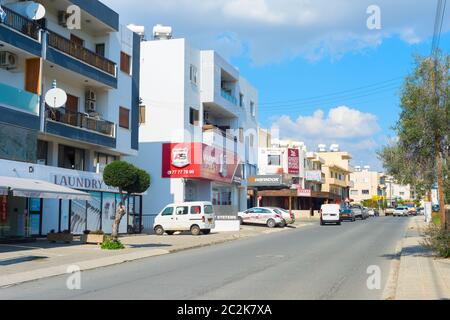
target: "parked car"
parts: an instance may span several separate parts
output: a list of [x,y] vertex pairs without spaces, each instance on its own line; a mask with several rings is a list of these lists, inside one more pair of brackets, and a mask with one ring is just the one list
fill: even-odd
[[356,218],[353,211],[349,207],[345,207],[341,209],[340,215],[341,221],[348,221],[355,222],[356,220]]
[[238,215],[241,225],[246,223],[267,225],[267,227],[272,228],[283,225],[284,220],[281,214],[274,210],[275,208],[258,207],[256,208],[249,209],[243,212],[239,212]]
[[411,203],[407,203],[409,204],[406,204],[406,206],[408,209],[408,211],[409,215],[413,215],[416,216],[417,214],[417,209],[415,205]]
[[370,217],[375,217],[376,215],[375,209],[372,208],[368,209],[369,218]]
[[393,213],[393,215],[394,217],[407,216],[409,215],[409,210],[407,206],[406,206],[400,205],[402,206],[397,206]]
[[283,222],[280,224],[280,227],[284,227],[288,225],[296,223],[295,222],[295,215],[284,209],[280,208],[272,208],[275,212],[281,214]]
[[341,207],[337,204],[325,204],[321,206],[320,214],[321,218],[320,222],[322,226],[329,223],[339,225],[341,225],[340,212]]
[[366,207],[364,207],[362,208],[363,212],[364,219],[366,219],[370,218],[369,209]]
[[393,207],[387,207],[385,211],[385,215],[388,216],[393,216],[393,215],[395,208]]
[[194,235],[209,234],[215,226],[215,217],[213,205],[209,202],[188,202],[186,203],[170,204],[161,211],[155,219],[154,226],[154,230],[156,234],[161,236],[165,233],[172,235],[178,231],[189,231]]
[[364,220],[367,219],[368,215],[368,214],[363,208],[361,205],[353,205],[352,204],[351,209],[354,213],[355,218],[358,219]]

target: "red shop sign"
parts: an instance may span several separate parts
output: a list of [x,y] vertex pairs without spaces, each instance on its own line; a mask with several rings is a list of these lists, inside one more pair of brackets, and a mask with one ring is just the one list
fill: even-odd
[[299,162],[300,158],[299,153],[299,149],[288,149],[288,174],[297,175],[300,173],[300,164]]

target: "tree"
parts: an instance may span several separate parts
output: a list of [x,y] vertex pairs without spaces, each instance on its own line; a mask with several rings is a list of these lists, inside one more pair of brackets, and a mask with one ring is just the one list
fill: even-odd
[[445,227],[445,197],[444,172],[445,162],[448,158],[450,125],[450,107],[449,103],[450,89],[450,56],[439,54],[434,58],[422,57],[416,57],[414,70],[405,80],[401,95],[401,113],[399,121],[395,127],[398,137],[398,142],[385,147],[379,154],[387,171],[402,183],[411,184],[419,193],[429,192],[432,186],[437,182],[440,200],[441,218]]
[[128,213],[125,204],[129,197],[135,194],[145,192],[149,187],[151,182],[150,179],[150,175],[145,171],[136,167],[133,165],[124,161],[115,161],[105,167],[103,174],[103,179],[107,185],[119,189],[120,197],[120,202],[117,207],[115,219],[113,224],[111,237],[114,241],[118,239],[119,226],[122,218]]

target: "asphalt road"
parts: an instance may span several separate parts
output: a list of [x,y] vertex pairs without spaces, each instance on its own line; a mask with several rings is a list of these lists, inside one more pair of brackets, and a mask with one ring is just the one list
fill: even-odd
[[[152,258],[81,273],[81,290],[68,290],[66,286],[67,275],[28,283],[0,290],[0,299],[161,299],[165,300],[176,299],[222,299],[226,300],[281,299],[381,299],[391,266],[391,262],[399,240],[404,236],[408,218],[381,217],[353,223],[345,223],[341,226],[329,226],[321,227],[316,224],[294,230],[283,232]],[[381,290],[369,290],[367,286],[368,273],[367,268],[374,265],[381,269]]]

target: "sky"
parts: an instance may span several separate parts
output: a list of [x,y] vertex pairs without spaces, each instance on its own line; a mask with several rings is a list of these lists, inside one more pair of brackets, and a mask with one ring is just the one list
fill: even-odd
[[[414,55],[429,55],[431,47],[437,0],[126,0],[101,0],[121,14],[121,24],[145,25],[147,37],[151,38],[152,27],[157,23],[173,27],[174,37],[187,39],[200,49],[214,49],[230,61],[259,91],[259,108],[258,121],[263,128],[279,128],[280,138],[304,141],[311,151],[316,150],[318,144],[339,144],[342,150],[349,151],[353,156],[353,165],[369,165],[380,172],[382,168],[376,152],[396,137],[393,127],[398,119],[400,110],[399,101],[403,79],[414,67]],[[447,8],[442,30],[441,49],[447,53],[450,49],[450,8]],[[379,20],[374,20],[373,4],[379,9]],[[379,22],[379,28],[368,28],[368,22]]]

